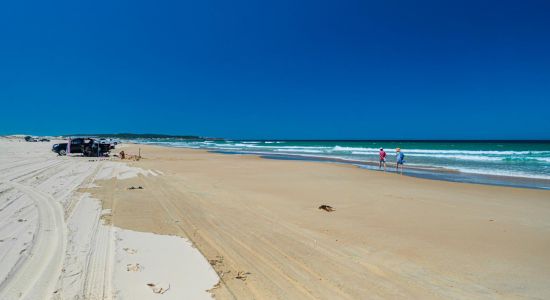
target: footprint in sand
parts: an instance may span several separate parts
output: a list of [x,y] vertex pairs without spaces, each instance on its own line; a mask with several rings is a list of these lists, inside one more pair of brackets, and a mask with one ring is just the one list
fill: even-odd
[[129,254],[136,254],[137,252],[137,250],[129,248],[123,248],[123,250]]
[[139,272],[144,268],[138,263],[134,263],[136,264],[127,264],[127,271],[130,272]]

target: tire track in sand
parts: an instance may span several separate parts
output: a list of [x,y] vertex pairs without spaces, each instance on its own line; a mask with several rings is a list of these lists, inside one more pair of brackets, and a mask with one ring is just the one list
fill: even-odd
[[0,287],[0,299],[45,299],[50,297],[54,291],[56,282],[53,278],[58,278],[61,272],[65,251],[65,227],[63,210],[60,204],[48,194],[39,191],[31,187],[14,182],[3,182],[6,184],[18,189],[32,199],[36,206],[38,211],[38,229],[32,246],[26,259],[18,268],[14,270],[14,274],[8,276],[9,280],[4,281]]
[[[218,233],[224,236],[239,249],[239,253],[232,253],[235,255],[239,254],[242,260],[246,260],[252,258],[262,263],[262,269],[255,269],[255,272],[264,273],[264,278],[270,278],[269,274],[278,276],[281,281],[271,281],[270,284],[274,285],[274,289],[283,290],[291,288],[297,293],[299,293],[301,299],[316,299],[315,294],[305,286],[296,281],[290,273],[271,259],[277,255],[273,253],[282,254],[273,243],[267,243],[263,249],[267,253],[260,253],[251,247],[244,243],[238,238],[234,237],[232,233],[236,232],[240,229],[237,224],[224,223],[224,227],[232,225],[237,225],[233,228],[217,228]],[[159,183],[158,189],[151,192],[157,196],[154,197],[161,206],[169,218],[175,220],[186,220],[196,233],[199,230],[193,224],[191,219],[182,214],[182,210],[174,203],[173,199],[180,199],[181,195],[174,194],[174,190],[167,186]],[[194,239],[194,234],[192,235],[189,229],[184,228],[181,223],[176,223],[175,226],[179,228],[190,241],[194,244],[204,257],[207,257],[198,246]],[[315,273],[315,272],[297,260],[293,260],[293,267],[301,269],[304,272],[317,278],[321,275]],[[228,285],[222,274],[218,274],[221,282],[234,299],[238,298],[233,292],[231,286]],[[340,299],[348,299],[351,297],[331,285],[326,287],[338,294]],[[200,237],[212,247],[216,248],[217,243],[212,240],[208,234],[204,234]],[[248,287],[253,294],[260,295],[262,294],[256,290],[258,287],[254,285],[248,285]],[[199,197],[191,194],[185,195],[199,201]],[[264,215],[257,215],[257,217],[267,217]],[[212,227],[217,227],[213,223]]]
[[[115,244],[114,229],[110,224],[104,224],[101,219],[102,211],[97,215],[97,221],[93,225],[90,251],[87,255],[85,265],[83,270],[85,275],[82,288],[83,298],[92,300],[99,299],[105,300],[114,298],[113,279],[113,272]],[[89,186],[95,182],[97,175],[105,166],[102,162],[94,171],[89,182],[84,186]],[[118,171],[118,165],[114,165],[111,174],[111,178],[116,178]],[[79,202],[83,200],[83,197],[80,197]],[[113,197],[112,192],[109,197]]]

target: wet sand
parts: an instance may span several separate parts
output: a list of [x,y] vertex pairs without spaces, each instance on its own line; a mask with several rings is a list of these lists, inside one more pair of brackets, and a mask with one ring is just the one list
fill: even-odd
[[[214,294],[218,299],[275,299],[492,299],[548,299],[550,295],[550,191],[479,185],[430,180],[361,169],[353,166],[318,162],[273,160],[250,156],[214,154],[205,151],[138,145],[131,145],[125,148],[126,153],[137,154],[139,147],[144,158],[130,165],[155,172],[159,176],[141,176],[124,180],[114,179],[99,181],[100,188],[90,189],[94,197],[103,200],[103,208],[112,210],[111,222],[118,227],[139,231],[177,235],[190,239],[213,266],[222,279]],[[322,203],[335,207],[334,213],[317,209]],[[127,190],[131,186],[142,186],[143,190]]]

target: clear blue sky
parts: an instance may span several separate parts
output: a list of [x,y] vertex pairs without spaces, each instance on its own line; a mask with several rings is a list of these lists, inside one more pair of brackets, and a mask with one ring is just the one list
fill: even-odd
[[0,7],[0,134],[116,133],[121,132],[187,134],[233,138],[371,139],[469,139],[550,139],[550,1],[286,1],[31,1],[3,1]]

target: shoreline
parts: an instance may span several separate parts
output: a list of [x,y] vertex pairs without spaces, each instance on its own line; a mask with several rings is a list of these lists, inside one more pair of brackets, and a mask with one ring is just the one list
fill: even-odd
[[[489,174],[480,173],[464,172],[457,169],[424,165],[417,165],[405,164],[405,170],[403,175],[427,179],[451,182],[457,182],[486,185],[533,189],[550,190],[550,179]],[[138,145],[166,147],[208,151],[212,153],[217,153],[229,155],[249,155],[269,159],[309,161],[336,163],[354,165],[358,167],[373,171],[378,171],[378,162],[374,161],[357,160],[334,157],[321,156],[302,154],[277,153],[269,152],[239,151],[221,150],[213,148],[202,148],[180,147],[161,144],[152,144],[128,143]],[[387,162],[387,172],[394,172],[395,163],[391,162]],[[543,143],[546,141],[539,141]]]
[[[546,298],[550,293],[545,283],[550,277],[550,260],[547,255],[550,245],[548,235],[550,208],[548,191],[430,180],[381,172],[367,172],[351,165],[298,161],[271,160],[249,155],[222,155],[203,150],[133,144],[124,149],[131,154],[141,148],[142,160],[129,163],[135,167],[161,172],[163,176],[141,176],[127,180],[126,184],[143,186],[144,190],[129,195],[105,181],[103,190],[96,190],[96,197],[103,198],[110,193],[118,200],[105,206],[116,205],[113,222],[118,227],[135,230],[189,237],[205,256],[221,278],[221,283],[213,292],[217,299],[248,298],[422,298],[426,299],[507,297],[512,298]],[[337,211],[329,213],[316,208],[322,204],[332,205]]]
[[[423,166],[406,164],[403,175],[408,176],[427,179],[451,182],[458,182],[474,184],[510,187],[532,189],[550,190],[550,179],[535,178],[473,173],[463,172],[459,170],[440,167]],[[334,158],[329,158],[313,157],[285,154],[278,155],[274,154],[248,153],[230,153],[227,151],[209,151],[215,153],[230,154],[253,155],[268,159],[296,160],[348,164],[372,171],[384,171],[378,169],[378,164],[374,161],[367,161],[349,160]],[[394,170],[395,163],[387,163],[387,172],[392,173],[396,173]]]

